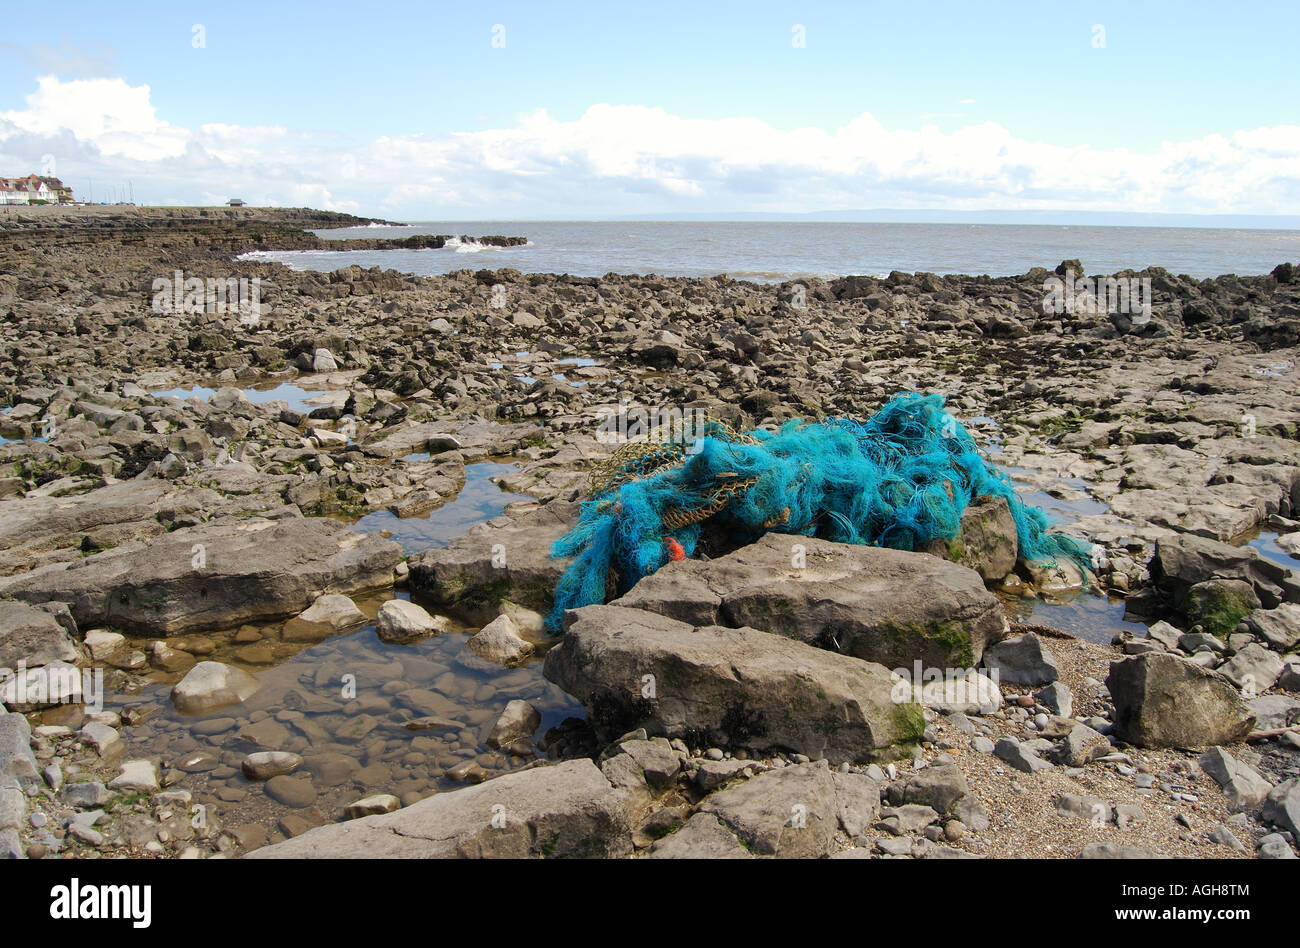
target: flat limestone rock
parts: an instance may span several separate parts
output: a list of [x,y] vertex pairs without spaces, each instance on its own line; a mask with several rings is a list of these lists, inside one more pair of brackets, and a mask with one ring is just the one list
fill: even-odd
[[934,668],[969,668],[977,664],[986,646],[1001,639],[1008,628],[1000,605],[975,571],[930,555],[824,541],[807,537],[770,533],[732,553],[713,560],[686,560],[670,563],[640,581],[614,604],[651,611],[699,626],[748,627],[785,636],[891,668],[910,667],[915,660]]
[[83,535],[110,528],[122,539],[148,538],[164,533],[162,519],[189,515],[220,503],[220,496],[213,491],[197,489],[179,489],[166,480],[125,481],[69,497],[32,497],[0,501],[0,575],[28,569],[52,550],[79,544]]
[[707,734],[714,745],[793,751],[838,762],[863,759],[882,747],[917,740],[924,725],[919,706],[910,702],[907,688],[900,693],[885,667],[751,628],[697,627],[656,613],[612,605],[586,607],[566,613],[564,639],[547,653],[543,674],[582,702],[595,729],[613,739],[638,727],[672,738]]
[[613,788],[590,759],[582,759],[510,773],[457,791],[436,794],[398,811],[316,828],[290,840],[254,851],[244,858],[576,858],[622,857],[632,851],[626,796]]
[[324,518],[301,518],[278,521],[254,519],[181,528],[145,544],[128,544],[67,564],[56,564],[0,580],[0,594],[31,603],[66,601],[80,627],[108,626],[116,630],[163,636],[234,627],[244,623],[275,620],[299,614],[323,593],[351,593],[391,585],[402,554],[398,545],[377,536],[353,533],[342,523]]

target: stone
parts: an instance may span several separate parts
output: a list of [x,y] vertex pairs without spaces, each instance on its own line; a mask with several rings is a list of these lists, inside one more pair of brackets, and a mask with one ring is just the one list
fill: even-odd
[[707,798],[701,803],[699,812],[711,814],[740,838],[747,848],[756,854],[792,858],[816,858],[830,854],[839,820],[834,781],[825,760],[786,767],[760,774],[749,780],[733,784]]
[[1259,818],[1290,832],[1293,840],[1300,840],[1300,778],[1293,777],[1275,786],[1267,795],[1260,810]]
[[134,759],[124,761],[121,765],[121,773],[108,784],[110,790],[153,792],[159,790],[159,779],[157,763],[151,760]]
[[1218,667],[1218,671],[1239,687],[1244,694],[1251,696],[1257,695],[1273,687],[1285,668],[1284,662],[1277,654],[1257,643],[1252,642],[1240,650],[1226,662]]
[[247,519],[185,527],[155,537],[148,543],[127,543],[71,563],[55,563],[0,580],[0,595],[32,603],[66,601],[80,627],[107,626],[144,635],[163,636],[230,628],[246,623],[278,620],[300,613],[322,594],[342,594],[391,586],[401,547],[376,535],[354,533],[342,522],[321,518]]
[[150,648],[151,661],[154,666],[166,671],[181,671],[192,667],[196,661],[195,657],[189,653],[172,648],[162,641],[155,641]]
[[447,631],[447,620],[442,617],[435,617],[418,605],[407,600],[394,599],[386,602],[379,609],[376,626],[378,636],[383,641],[396,644],[404,644]]
[[612,788],[591,759],[580,759],[506,774],[485,783],[435,795],[393,812],[311,829],[289,840],[250,853],[244,858],[525,858],[607,858],[628,855],[633,849],[625,795]]
[[1014,737],[1003,737],[996,742],[993,753],[997,757],[1017,769],[1028,773],[1032,773],[1052,768],[1052,764],[1042,759],[1027,746]]
[[96,661],[103,661],[125,647],[127,641],[123,635],[102,629],[93,629],[85,632],[84,643],[90,654],[92,659]]
[[629,755],[643,774],[645,780],[650,787],[661,790],[673,784],[681,768],[681,758],[666,738],[659,738],[624,741],[619,744],[620,749]]
[[273,718],[266,718],[241,728],[237,736],[239,740],[271,750],[279,750],[290,741],[290,732],[286,726]]
[[171,690],[171,700],[178,711],[189,714],[203,714],[231,704],[241,703],[253,695],[260,686],[256,678],[240,669],[212,661],[203,661],[196,664]]
[[1226,825],[1220,824],[1207,834],[1207,838],[1212,842],[1223,845],[1240,852],[1245,852],[1246,848],[1237,838]]
[[308,609],[286,622],[283,631],[283,640],[290,642],[313,642],[364,625],[368,621],[366,617],[347,596],[339,594],[327,594],[317,598]]
[[646,610],[698,626],[747,627],[807,643],[896,669],[909,669],[919,660],[924,668],[974,668],[987,646],[1003,637],[1007,626],[999,604],[973,570],[924,554],[825,541],[808,537],[769,533],[731,553],[711,560],[689,559],[670,563],[636,583],[615,605]]
[[1172,651],[1178,649],[1180,637],[1183,633],[1166,621],[1161,620],[1154,623],[1147,629],[1150,639],[1160,644],[1165,650]]
[[1079,857],[1085,859],[1144,859],[1161,858],[1160,853],[1141,847],[1124,845],[1106,842],[1094,842],[1084,847]]
[[704,760],[698,765],[693,774],[692,779],[698,790],[705,794],[710,793],[729,782],[748,767],[752,766],[749,761],[734,759],[727,760]]
[[1234,811],[1250,810],[1263,801],[1273,786],[1253,769],[1221,748],[1213,746],[1197,760],[1201,768],[1221,786]]
[[873,849],[880,854],[893,857],[910,858],[913,844],[913,840],[903,836],[896,838],[878,838],[873,841]]
[[992,646],[983,655],[983,666],[990,674],[996,672],[995,680],[1000,684],[1024,686],[1035,686],[1048,684],[1058,679],[1059,671],[1054,658],[1036,633],[1028,632],[1022,635],[1006,639]]
[[980,494],[963,511],[957,536],[952,540],[934,540],[924,551],[944,558],[974,570],[985,583],[999,582],[1015,569],[1019,552],[1017,529],[1006,498]]
[[1263,859],[1294,859],[1299,858],[1281,834],[1273,833],[1261,837],[1257,842],[1257,857]]
[[880,784],[867,774],[834,772],[832,776],[839,825],[850,838],[855,838],[863,834],[878,818],[880,807]]
[[120,743],[121,737],[118,731],[113,727],[103,724],[92,722],[84,725],[78,733],[78,738],[83,742],[94,748],[97,754],[102,757],[107,755],[114,746]]
[[1074,819],[1086,820],[1090,825],[1098,828],[1110,823],[1112,816],[1112,807],[1103,800],[1095,796],[1087,795],[1063,794],[1055,799],[1054,806],[1057,813]]
[[739,837],[713,814],[701,811],[692,816],[675,832],[654,843],[647,858],[674,859],[753,859],[753,855]]
[[881,808],[880,819],[873,827],[897,836],[920,832],[940,819],[940,815],[931,807],[921,804],[905,804],[901,806]]
[[1055,714],[1064,718],[1069,718],[1073,716],[1073,698],[1071,690],[1062,682],[1056,681],[1037,692],[1034,696],[1038,702],[1050,709]]
[[466,643],[466,647],[475,655],[488,662],[509,667],[524,663],[534,652],[534,646],[519,636],[512,619],[503,613],[483,628]]
[[[990,678],[974,669],[956,669],[960,674],[945,675],[941,680],[925,681],[924,671],[919,676],[924,684],[913,697],[925,707],[943,713],[963,713],[984,714],[991,713],[1002,707],[1003,697],[998,685]],[[915,681],[918,676],[918,665],[914,663],[911,676],[904,680]]]
[[1215,578],[1192,585],[1178,605],[1182,612],[1188,625],[1199,626],[1208,634],[1225,637],[1234,630],[1251,611],[1259,608],[1260,600],[1251,584],[1242,580]]
[[509,702],[495,724],[486,741],[487,747],[500,748],[517,740],[531,738],[540,726],[542,718],[540,712],[527,701],[517,699]]
[[241,770],[249,780],[268,780],[273,777],[290,774],[302,764],[302,758],[298,754],[282,751],[260,751],[247,755],[241,763]]
[[1168,653],[1149,653],[1112,662],[1106,683],[1115,706],[1115,732],[1121,739],[1141,747],[1173,747],[1192,749],[1238,742],[1248,734],[1255,722],[1255,714],[1239,695],[1231,682],[1225,676]]
[[51,613],[19,601],[0,599],[0,668],[14,669],[23,664],[30,668],[57,662],[76,662],[78,655],[76,647],[69,633]]
[[981,833],[988,829],[991,818],[987,808],[972,794],[968,794],[953,803],[950,815],[960,821],[969,830],[976,833]]
[[[582,702],[596,731],[612,737],[638,727],[671,738],[697,738],[711,745],[791,751],[828,759],[833,764],[860,759],[881,748],[918,740],[924,727],[921,709],[913,703],[896,703],[892,677],[883,667],[765,632],[714,626],[699,628],[651,612],[612,606],[588,606],[566,613],[564,639],[546,654],[544,676]],[[654,698],[645,697],[652,684]]]
[[1136,823],[1144,822],[1147,818],[1145,811],[1140,806],[1129,804],[1117,804],[1114,809],[1114,817],[1116,825],[1120,830],[1125,830]]
[[264,785],[267,794],[277,801],[289,807],[297,809],[308,807],[316,801],[318,792],[309,778],[278,775],[268,779]]
[[1250,585],[1264,606],[1272,609],[1285,599],[1282,583],[1286,578],[1287,569],[1264,557],[1250,546],[1237,546],[1189,533],[1178,533],[1157,539],[1149,570],[1153,583],[1174,605],[1181,604],[1194,585],[1211,580],[1239,580]]
[[1057,762],[1070,767],[1081,767],[1110,752],[1111,746],[1108,738],[1086,725],[1081,723],[1071,728],[1065,739],[1055,752]]
[[400,808],[400,801],[396,796],[389,794],[379,794],[365,798],[348,805],[345,809],[345,819],[352,820],[374,815],[394,812]]
[[889,798],[893,804],[921,804],[929,806],[940,815],[946,815],[957,801],[969,792],[965,776],[955,762],[947,761],[930,766],[907,778],[890,785]]
[[1203,632],[1191,632],[1180,636],[1178,642],[1179,648],[1183,651],[1193,654],[1208,651],[1218,654],[1226,652],[1226,644],[1216,636]]
[[1256,728],[1262,730],[1272,730],[1288,727],[1300,722],[1300,700],[1281,694],[1271,694],[1252,699],[1248,703],[1251,709],[1256,715]]
[[1260,609],[1252,611],[1245,619],[1245,623],[1255,635],[1266,640],[1276,651],[1285,652],[1300,644],[1300,604],[1285,602],[1275,608],[1268,610]]
[[63,787],[60,794],[64,802],[79,808],[96,808],[104,806],[116,796],[101,782],[95,780],[68,784]]

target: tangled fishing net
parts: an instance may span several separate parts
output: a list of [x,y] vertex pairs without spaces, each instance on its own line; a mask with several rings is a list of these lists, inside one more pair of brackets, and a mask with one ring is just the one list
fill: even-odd
[[564,610],[605,601],[612,568],[620,595],[668,562],[693,556],[705,525],[737,544],[748,543],[770,530],[843,542],[912,551],[957,536],[963,511],[976,496],[1005,497],[1016,525],[1021,559],[1039,565],[1063,556],[1087,568],[1089,546],[1074,538],[1050,532],[1046,514],[1021,502],[1007,476],[984,462],[971,435],[943,407],[942,395],[899,394],[868,419],[830,418],[816,423],[788,422],[775,432],[759,430],[743,434],[714,419],[685,435],[625,443],[592,473],[590,499],[583,503],[578,524],[552,546],[552,556],[575,558],[558,583],[548,629],[557,632]]

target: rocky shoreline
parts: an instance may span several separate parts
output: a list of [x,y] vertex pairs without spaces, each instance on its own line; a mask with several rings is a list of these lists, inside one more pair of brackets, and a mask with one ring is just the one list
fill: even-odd
[[[402,241],[326,240],[302,230],[367,223],[323,212],[225,209],[113,209],[0,218],[0,616],[0,669],[23,670],[0,684],[0,849],[13,856],[575,856],[730,857],[1295,856],[1300,833],[1300,408],[1300,274],[1284,263],[1270,275],[1197,280],[1156,269],[1116,276],[1151,280],[1150,319],[1094,306],[1086,293],[1061,313],[1043,312],[1044,286],[1055,274],[1083,275],[1078,260],[1011,278],[901,274],[773,285],[650,276],[576,277],[484,269],[423,278],[375,268],[303,273],[240,255],[254,249],[373,249]],[[1023,563],[1006,504],[972,504],[955,541],[918,554],[780,535],[664,568],[617,601],[570,612],[558,639],[540,630],[562,563],[549,546],[574,523],[591,466],[611,451],[609,432],[642,408],[700,411],[743,427],[832,414],[867,415],[900,390],[939,392],[996,463],[1037,496],[1068,505],[1067,531],[1096,545],[1092,572]],[[152,286],[178,271],[204,281],[259,280],[261,311],[159,312]],[[1036,606],[1102,594],[1126,620],[1083,641],[1056,631]],[[38,690],[100,670],[108,700],[96,711]],[[483,477],[522,498],[479,510],[468,499]],[[898,690],[912,663],[960,675]],[[422,525],[453,513],[465,527],[433,538]]]

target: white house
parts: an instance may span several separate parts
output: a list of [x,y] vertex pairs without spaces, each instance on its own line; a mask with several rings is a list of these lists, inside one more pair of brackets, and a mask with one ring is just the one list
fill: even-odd
[[30,200],[28,191],[24,185],[21,189],[10,179],[0,178],[0,205],[27,205]]
[[59,203],[59,195],[55,193],[43,179],[34,174],[23,178],[0,178],[0,204],[25,205],[40,201],[51,203]]

